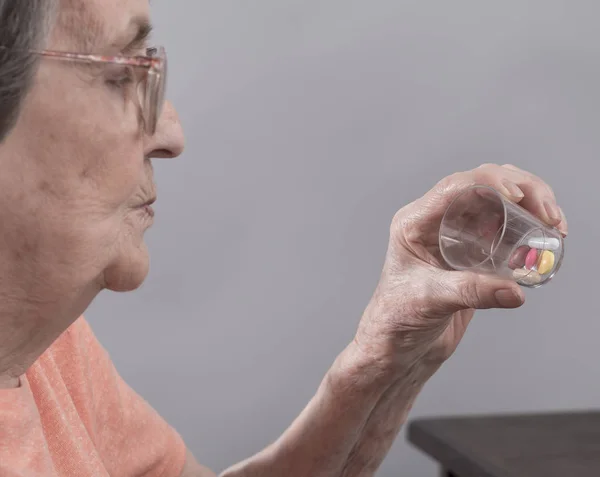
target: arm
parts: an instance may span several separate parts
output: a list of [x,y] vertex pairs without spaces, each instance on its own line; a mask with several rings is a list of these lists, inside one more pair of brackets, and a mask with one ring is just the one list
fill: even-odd
[[401,372],[391,373],[387,367],[363,357],[352,343],[338,358],[322,382],[315,396],[301,414],[280,439],[258,455],[225,471],[221,477],[272,477],[284,475],[291,477],[311,476],[331,477],[372,476],[383,460],[396,437],[416,397],[430,373],[406,369]]
[[[363,357],[353,342],[340,355],[323,380],[315,396],[301,414],[277,441],[255,456],[225,471],[220,477],[273,477],[285,475],[291,477],[311,476],[318,477],[344,477],[373,475],[382,462],[403,424],[414,400],[431,373],[424,370],[406,370],[392,374],[388,367]],[[200,466],[190,454],[182,477],[217,477],[212,472]]]

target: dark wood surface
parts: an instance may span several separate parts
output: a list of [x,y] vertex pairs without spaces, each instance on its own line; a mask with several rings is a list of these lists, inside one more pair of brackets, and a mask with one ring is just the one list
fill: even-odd
[[590,412],[460,417],[416,420],[410,423],[408,429],[408,441],[437,461],[447,474],[459,477],[600,477],[600,412]]

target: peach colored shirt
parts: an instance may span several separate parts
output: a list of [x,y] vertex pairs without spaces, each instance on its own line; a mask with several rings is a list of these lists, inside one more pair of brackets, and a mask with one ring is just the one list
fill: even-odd
[[0,477],[179,477],[183,469],[186,449],[181,437],[139,396],[118,375],[107,353],[98,342],[83,316],[75,322],[34,364],[21,379],[21,388],[0,390]]

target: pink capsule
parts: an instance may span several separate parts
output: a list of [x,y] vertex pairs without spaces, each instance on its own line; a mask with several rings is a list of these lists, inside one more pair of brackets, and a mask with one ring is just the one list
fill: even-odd
[[526,269],[530,270],[533,269],[537,262],[538,254],[538,250],[531,248],[526,257],[525,264]]

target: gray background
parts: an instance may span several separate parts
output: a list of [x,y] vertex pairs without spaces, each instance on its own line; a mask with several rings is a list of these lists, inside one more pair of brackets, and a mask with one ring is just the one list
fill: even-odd
[[[152,255],[151,275],[141,290],[128,294],[102,294],[87,315],[126,380],[158,409],[182,434],[200,461],[218,471],[254,453],[278,436],[307,403],[334,358],[350,339],[376,283],[387,244],[388,224],[396,210],[424,193],[442,176],[487,162],[514,163],[543,176],[553,187],[571,222],[564,267],[549,287],[529,292],[527,306],[515,312],[485,312],[475,320],[457,353],[428,384],[410,416],[600,407],[597,284],[599,228],[597,208],[600,95],[600,41],[598,0],[480,1],[335,0],[187,1],[154,1],[155,39],[168,47],[171,63],[170,96],[180,112],[188,137],[188,149],[179,161],[156,161],[159,196],[156,224],[147,237]],[[436,476],[435,464],[408,445],[401,434],[378,476]]]

